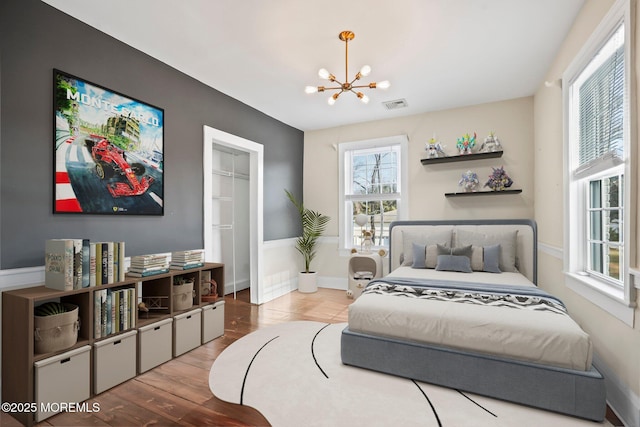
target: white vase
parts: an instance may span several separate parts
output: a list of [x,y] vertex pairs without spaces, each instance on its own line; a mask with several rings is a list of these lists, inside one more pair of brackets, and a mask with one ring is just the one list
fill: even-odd
[[298,273],[298,291],[302,293],[312,293],[317,291],[317,272],[308,272],[310,273],[303,272]]

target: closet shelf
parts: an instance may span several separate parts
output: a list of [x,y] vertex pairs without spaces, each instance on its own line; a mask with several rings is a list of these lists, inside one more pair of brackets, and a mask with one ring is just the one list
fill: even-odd
[[211,227],[215,230],[218,230],[233,229],[233,225],[231,224],[216,224]]
[[230,171],[221,170],[213,169],[212,172],[213,174],[221,176],[235,178],[248,180],[251,177],[247,174]]

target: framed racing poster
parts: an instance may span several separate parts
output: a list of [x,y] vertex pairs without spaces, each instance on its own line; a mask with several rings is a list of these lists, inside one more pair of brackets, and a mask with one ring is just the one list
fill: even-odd
[[163,177],[164,125],[164,110],[64,72],[54,69],[54,213],[129,215],[163,215],[164,181]]

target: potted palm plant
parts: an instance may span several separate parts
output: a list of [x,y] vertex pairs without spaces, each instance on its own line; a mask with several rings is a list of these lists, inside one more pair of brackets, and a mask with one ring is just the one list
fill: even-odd
[[305,266],[305,270],[299,273],[298,280],[298,291],[305,293],[309,293],[317,291],[317,272],[311,271],[310,268],[311,261],[315,258],[317,242],[325,230],[330,219],[331,218],[316,211],[305,208],[302,202],[297,201],[290,191],[286,190],[285,191],[289,199],[296,208],[300,216],[302,227],[302,235],[297,238],[296,243],[296,249],[303,255]]

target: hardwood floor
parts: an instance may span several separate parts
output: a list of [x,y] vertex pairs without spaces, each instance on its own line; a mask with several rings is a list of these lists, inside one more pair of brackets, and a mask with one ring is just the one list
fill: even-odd
[[[42,422],[37,426],[144,426],[148,425],[207,426],[268,426],[269,424],[260,413],[250,408],[221,401],[212,395],[208,384],[210,368],[217,356],[234,341],[255,330],[269,325],[296,320],[311,320],[334,323],[347,322],[347,309],[352,300],[346,298],[344,291],[320,288],[317,293],[305,294],[296,291],[260,306],[250,305],[248,291],[239,292],[235,300],[230,296],[225,297],[225,335],[212,341],[89,400],[88,404],[99,403],[100,411],[92,413],[61,413]],[[6,413],[0,413],[0,425],[5,427],[22,425]],[[609,409],[606,417],[613,426],[623,425]]]
[[[294,292],[260,306],[250,305],[248,291],[239,292],[235,300],[230,296],[225,297],[225,335],[88,400],[89,405],[99,403],[100,411],[93,413],[61,413],[41,422],[37,426],[141,426],[145,425],[216,426],[266,426],[270,424],[259,413],[248,407],[223,402],[213,396],[208,385],[209,371],[216,357],[229,345],[246,334],[265,326],[295,320],[312,320],[335,323],[347,322],[347,307],[353,301],[345,297],[345,291],[321,289],[316,293],[310,294]],[[21,426],[19,422],[6,413],[0,413],[0,425],[4,427]]]

